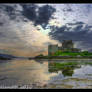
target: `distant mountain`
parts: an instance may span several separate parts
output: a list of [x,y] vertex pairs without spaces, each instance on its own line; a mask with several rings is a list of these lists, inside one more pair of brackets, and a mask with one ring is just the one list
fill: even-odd
[[16,56],[5,54],[0,54],[0,59],[3,60],[1,59],[5,60],[9,60],[14,58],[18,58]]

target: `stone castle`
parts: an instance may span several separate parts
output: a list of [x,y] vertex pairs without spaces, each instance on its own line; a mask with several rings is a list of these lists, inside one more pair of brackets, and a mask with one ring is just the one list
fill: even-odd
[[63,40],[61,48],[60,46],[59,48],[58,44],[54,45],[49,45],[48,48],[48,55],[54,55],[55,52],[59,51],[66,52],[64,51],[75,52],[80,52],[81,50],[77,48],[74,48],[74,42],[73,44],[72,40]]

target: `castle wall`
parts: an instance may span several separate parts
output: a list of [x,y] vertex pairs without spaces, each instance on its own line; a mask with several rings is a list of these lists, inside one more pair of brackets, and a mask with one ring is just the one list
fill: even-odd
[[58,45],[49,45],[48,48],[48,55],[54,55],[55,52],[58,51]]

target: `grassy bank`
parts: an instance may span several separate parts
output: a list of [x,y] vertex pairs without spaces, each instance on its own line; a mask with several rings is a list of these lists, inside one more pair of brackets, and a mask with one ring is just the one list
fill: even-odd
[[84,57],[88,57],[92,56],[92,53],[87,51],[79,52],[71,52],[67,51],[63,52],[62,51],[58,51],[52,56],[70,56],[74,57],[77,56],[75,57],[79,56]]
[[[79,52],[72,52],[64,51],[66,52],[58,51],[52,55],[45,56],[41,54],[33,58],[36,59],[92,59],[92,53],[87,52],[89,51]],[[30,57],[29,59],[31,59]]]

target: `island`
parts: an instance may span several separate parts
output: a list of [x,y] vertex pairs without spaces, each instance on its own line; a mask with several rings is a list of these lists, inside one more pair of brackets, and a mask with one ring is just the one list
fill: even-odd
[[[48,55],[45,55],[41,54],[33,58],[36,59],[92,59],[92,52],[86,51],[80,50],[82,49],[76,48],[75,49],[74,44],[72,40],[63,40],[62,45],[63,46],[58,46],[58,44],[52,45],[53,44],[48,45]],[[29,59],[31,59],[30,57]]]

